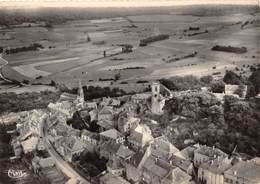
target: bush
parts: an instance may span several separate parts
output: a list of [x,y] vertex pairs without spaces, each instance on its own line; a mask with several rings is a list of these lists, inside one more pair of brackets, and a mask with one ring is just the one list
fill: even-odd
[[202,76],[200,79],[200,81],[206,84],[210,84],[213,80],[213,77],[210,75],[206,75],[208,76]]

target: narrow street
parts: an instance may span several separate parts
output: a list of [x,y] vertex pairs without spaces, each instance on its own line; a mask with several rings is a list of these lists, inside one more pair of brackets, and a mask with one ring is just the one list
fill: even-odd
[[88,181],[78,173],[75,171],[73,167],[62,158],[49,141],[47,137],[48,137],[47,127],[47,123],[45,121],[41,124],[40,133],[42,138],[43,138],[46,148],[50,155],[52,157],[55,159],[56,165],[62,172],[70,178],[75,178],[81,181],[82,184],[90,184],[90,182]]

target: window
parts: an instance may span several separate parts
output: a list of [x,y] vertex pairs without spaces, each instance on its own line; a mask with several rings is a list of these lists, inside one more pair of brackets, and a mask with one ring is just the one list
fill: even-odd
[[158,86],[155,86],[155,92],[159,91],[158,90]]

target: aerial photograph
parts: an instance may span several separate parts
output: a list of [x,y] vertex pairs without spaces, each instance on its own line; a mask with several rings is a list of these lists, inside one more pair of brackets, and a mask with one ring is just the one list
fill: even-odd
[[260,0],[62,0],[0,0],[0,184],[260,184]]

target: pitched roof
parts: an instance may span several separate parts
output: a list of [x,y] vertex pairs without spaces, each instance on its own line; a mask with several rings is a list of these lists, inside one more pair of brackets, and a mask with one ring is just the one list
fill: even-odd
[[218,157],[217,159],[206,162],[200,165],[200,168],[202,168],[210,171],[216,174],[222,174],[232,166],[231,163],[232,159],[228,159],[228,157]]
[[145,151],[142,151],[145,149],[141,150],[140,150],[133,155],[130,159],[130,163],[137,168],[142,160],[145,154]]
[[162,160],[156,158],[152,156],[150,156],[146,161],[143,166],[143,168],[144,168],[148,171],[149,171],[150,174],[155,175],[161,178],[162,178],[166,177],[169,172],[171,171],[172,167],[170,164]]
[[139,124],[140,120],[140,119],[135,117],[129,116],[128,117],[127,113],[123,112],[118,121],[118,126],[122,126],[126,124],[128,121],[129,123],[138,122]]
[[131,150],[127,147],[123,145],[122,144],[119,148],[119,149],[116,154],[118,155],[116,156],[118,156],[125,159],[126,158],[130,157],[130,156],[134,155],[135,152]]
[[107,129],[111,129],[115,126],[113,126],[113,122],[112,121],[101,119],[103,120],[99,120],[97,123],[97,125],[98,125],[103,128]]
[[128,138],[129,141],[132,142],[130,141],[141,143],[139,144],[144,145],[152,141],[153,139],[152,135],[150,134],[150,130],[146,129],[146,126],[142,126],[138,125],[137,128],[134,129],[134,132],[133,130]]
[[186,160],[178,157],[174,155],[172,155],[172,157],[170,159],[171,164],[175,166],[180,168],[181,169],[186,172],[189,170],[190,166],[192,166],[192,162],[190,160]]
[[194,152],[197,148],[198,150],[199,145],[197,144],[193,145],[187,147],[180,151],[175,153],[174,155],[176,155],[178,157],[183,158],[181,159],[193,160],[194,156]]
[[85,136],[84,135],[94,139],[99,140],[99,134],[94,132],[89,131],[85,129],[84,128],[81,132],[81,136]]
[[105,174],[104,176],[100,177],[100,183],[107,184],[130,184],[130,183],[121,177],[119,176],[114,175],[110,173]]
[[162,156],[167,155],[169,156],[177,152],[179,152],[179,149],[178,149],[168,141],[168,140],[165,136],[162,136],[155,138],[153,143],[152,144],[152,148],[155,148],[153,149],[152,150],[152,154],[157,155],[155,156],[164,157]]
[[100,133],[101,136],[107,137],[112,139],[116,139],[123,136],[122,135],[120,132],[113,128],[113,129],[108,130]]
[[105,106],[100,110],[99,114],[113,114],[113,108],[108,106]]
[[84,149],[84,143],[79,140],[78,138],[72,137],[66,137],[66,141],[65,143],[67,148],[69,148],[71,152],[78,151]]
[[167,181],[168,179],[169,183],[181,183],[183,182],[191,179],[191,176],[190,176],[180,169],[180,168],[177,167],[173,169],[166,178]]
[[201,146],[197,149],[194,151],[197,153],[201,153],[199,154],[205,155],[209,157],[225,156],[226,156],[228,155],[219,149],[214,147],[209,147],[205,145],[204,145],[202,146]]
[[225,170],[225,175],[227,174],[232,175],[236,174],[237,177],[239,177],[247,179],[250,181],[254,181],[255,183],[259,183],[260,181],[260,165],[255,163],[256,162],[250,161],[246,161],[248,162],[242,161],[236,164],[232,167],[226,171]]
[[121,144],[116,143],[112,141],[108,141],[104,142],[105,143],[99,145],[100,150],[108,152],[111,154],[116,154]]
[[32,147],[32,144],[35,149],[38,143],[39,139],[40,138],[33,136],[28,139],[26,139],[26,140],[21,142],[21,144],[24,150],[26,150],[31,147]]
[[107,167],[108,167],[114,170],[119,169],[123,167],[120,161],[117,157],[113,156],[112,155],[112,159],[111,157],[107,163]]
[[62,123],[60,123],[56,124],[57,125],[53,128],[58,132],[56,133],[66,133],[66,135],[69,129],[69,125],[68,127],[67,125]]
[[51,157],[47,157],[49,158],[42,158],[39,160],[39,164],[42,168],[51,167],[55,165],[55,160]]
[[97,102],[86,102],[86,105],[93,107],[96,107],[97,106]]

